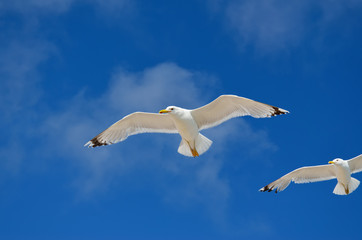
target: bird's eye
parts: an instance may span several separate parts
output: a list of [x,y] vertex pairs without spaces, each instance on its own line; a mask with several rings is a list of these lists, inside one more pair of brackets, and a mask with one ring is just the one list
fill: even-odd
[[171,111],[175,109],[174,108],[170,108]]

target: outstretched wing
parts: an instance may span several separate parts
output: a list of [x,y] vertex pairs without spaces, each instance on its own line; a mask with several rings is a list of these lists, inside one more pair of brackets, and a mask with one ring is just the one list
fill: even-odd
[[249,99],[233,95],[222,95],[210,103],[202,107],[192,110],[191,113],[198,126],[200,130],[213,127],[222,123],[232,118],[236,117],[249,115],[256,118],[262,118],[274,116],[289,113],[286,110],[266,104]]
[[151,113],[137,112],[126,116],[112,125],[104,131],[85,144],[85,146],[94,147],[112,144],[125,140],[129,136],[141,133],[151,132],[168,133],[178,133],[178,132],[172,120],[166,115],[157,114]]
[[350,168],[351,173],[356,173],[362,171],[362,154],[349,160],[348,159],[348,163]]
[[305,183],[321,181],[328,180],[336,178],[333,167],[332,165],[318,165],[320,166],[303,167],[295,170],[287,174],[275,181],[260,189],[259,191],[265,192],[266,191],[271,191],[275,190],[276,193],[285,189],[290,183],[292,180],[296,183]]

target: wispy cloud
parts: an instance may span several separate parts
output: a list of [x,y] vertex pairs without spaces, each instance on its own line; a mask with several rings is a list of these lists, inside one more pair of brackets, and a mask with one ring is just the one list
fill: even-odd
[[226,15],[231,24],[236,30],[243,44],[254,44],[259,47],[263,48],[264,51],[269,49],[290,47],[288,46],[296,44],[301,39],[301,35],[305,30],[303,27],[303,17],[305,14],[305,3],[301,1],[290,1],[286,2],[262,0],[264,1],[232,1],[226,10]]
[[2,128],[3,132],[10,132],[7,134],[7,140],[0,148],[0,156],[3,160],[0,164],[2,166],[1,170],[14,173],[19,172],[25,159],[31,155],[28,150],[22,145],[26,142],[27,145],[31,144],[35,138],[30,134],[39,135],[35,131],[34,127],[29,127],[30,124],[42,121],[44,114],[39,112],[39,109],[45,110],[48,106],[44,103],[40,102],[44,89],[41,87],[44,80],[40,67],[48,62],[51,57],[62,55],[58,51],[57,47],[41,30],[44,19],[50,18],[69,12],[75,4],[90,4],[98,11],[107,15],[117,16],[119,14],[130,5],[128,0],[115,1],[111,0],[102,1],[96,0],[89,1],[77,0],[35,0],[23,1],[16,0],[12,1],[0,1],[0,30],[3,36],[7,36],[0,39],[0,110],[2,114]]
[[23,144],[29,144],[27,141],[33,128],[31,124],[37,121],[39,117],[36,109],[43,94],[43,90],[40,86],[41,76],[39,72],[39,66],[46,61],[55,51],[55,47],[47,42],[32,41],[28,39],[27,41],[10,40],[0,47],[0,94],[1,130],[6,137],[6,139],[0,147],[0,157],[2,160],[0,166],[2,178],[11,175],[17,175],[23,167],[24,159],[28,159],[28,155]]
[[[167,104],[171,104],[189,106],[194,105],[201,101],[198,93],[199,89],[196,85],[198,73],[184,69],[172,63],[164,63],[158,65],[155,67],[147,69],[140,73],[131,73],[121,70],[113,77],[112,84],[108,92],[104,96],[112,107],[116,109],[123,109],[127,111],[134,111],[135,109],[154,110]],[[152,102],[148,100],[152,98]]]
[[38,69],[39,65],[46,61],[55,50],[54,46],[46,42],[31,41],[27,42],[21,42],[16,40],[9,43],[0,48],[0,75],[1,79],[0,100],[1,102],[0,107],[3,117],[7,118],[11,115],[20,111],[22,111],[36,104],[41,95],[42,90],[38,87],[38,83],[40,80]]
[[43,13],[49,11],[57,13],[61,13],[67,11],[71,5],[75,0],[31,0],[27,1],[16,0],[12,1],[2,1],[0,7],[1,12],[7,11],[11,11],[23,13],[38,12],[42,12]]
[[89,4],[94,6],[98,10],[114,13],[123,9],[131,5],[131,2],[128,0],[103,0],[105,1],[97,0],[30,0],[26,1],[16,0],[11,1],[2,1],[0,4],[0,12],[10,11],[28,15],[29,14],[33,15],[54,14],[63,14],[71,9],[72,6],[76,4]]
[[262,53],[272,53],[276,51],[287,51],[291,48],[298,46],[308,39],[320,39],[324,33],[323,29],[331,24],[343,14],[345,14],[349,9],[362,6],[361,1],[354,0],[340,1],[322,1],[318,2],[312,1],[300,1],[294,0],[290,1],[268,0],[255,1],[251,0],[233,0],[224,2],[215,0],[210,0],[209,4],[211,11],[221,13],[225,18],[228,27],[236,33],[236,40],[240,47],[253,46]]
[[[49,59],[49,57],[57,53],[57,46],[42,33],[40,31],[42,24],[41,20],[44,14],[51,17],[55,14],[64,14],[71,9],[74,4],[92,4],[97,11],[114,11],[120,13],[120,11],[130,5],[130,1],[126,0],[117,1],[113,0],[100,1],[98,0],[85,1],[81,0],[33,0],[25,1],[16,0],[12,1],[0,1],[0,16],[5,16],[0,22],[0,29],[4,37],[0,39],[0,74],[1,80],[0,98],[1,102],[0,109],[5,116],[35,104],[41,93],[37,83],[42,80],[37,68]],[[16,27],[7,27],[12,25],[15,18]],[[8,19],[6,17],[10,12],[13,16]]]

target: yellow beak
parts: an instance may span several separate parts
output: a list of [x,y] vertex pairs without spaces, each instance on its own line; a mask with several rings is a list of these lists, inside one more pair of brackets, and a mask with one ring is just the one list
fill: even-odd
[[327,162],[330,164],[334,164],[334,162],[332,161]]
[[165,109],[164,110],[160,110],[159,112],[160,114],[169,113],[170,111]]

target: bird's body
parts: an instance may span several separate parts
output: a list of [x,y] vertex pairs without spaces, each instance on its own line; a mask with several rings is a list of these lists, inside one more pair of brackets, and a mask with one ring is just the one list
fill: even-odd
[[199,132],[198,126],[197,125],[191,114],[190,110],[183,109],[183,111],[178,111],[177,115],[170,115],[171,118],[174,122],[177,129],[182,138],[188,141],[192,141],[195,139]]
[[179,133],[182,139],[179,147],[178,152],[186,156],[198,156],[208,150],[213,142],[200,133],[201,130],[213,127],[231,118],[248,115],[257,118],[264,118],[289,113],[286,110],[249,99],[232,95],[222,95],[210,103],[202,107],[196,109],[190,110],[174,106],[170,106],[159,112],[160,114],[138,112],[128,115],[114,124],[85,144],[85,146],[94,147],[116,143],[125,140],[128,136],[140,133],[149,132]]
[[345,186],[349,186],[348,185],[351,179],[351,174],[348,163],[347,161],[343,161],[341,164],[337,165],[335,164],[333,165],[336,177],[338,182]]
[[[180,146],[181,147],[183,144],[187,145],[186,150],[188,145],[190,150],[193,157],[199,156],[199,154],[196,147],[196,139],[198,138],[199,132],[198,126],[193,117],[190,110],[178,108],[179,107],[172,106],[174,107],[168,107],[174,109],[174,114],[169,114],[170,117],[173,121],[182,139]],[[179,152],[185,155],[186,154],[190,153],[187,150],[184,154],[180,148],[179,151]]]
[[290,183],[292,180],[296,183],[305,183],[328,180],[336,178],[338,182],[334,189],[333,193],[340,195],[346,195],[352,193],[359,186],[360,182],[356,179],[350,176],[352,173],[356,173],[362,171],[362,154],[356,157],[349,160],[343,160],[339,158],[333,160],[329,162],[329,165],[323,165],[299,168],[287,174],[275,181],[260,189],[260,191],[271,191],[275,190],[275,192],[283,191]]

